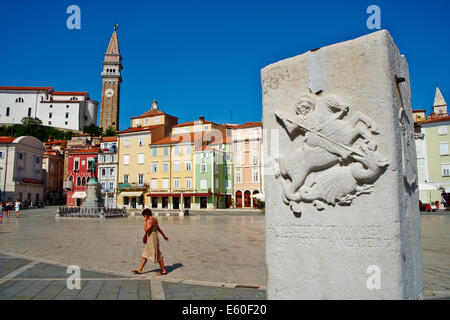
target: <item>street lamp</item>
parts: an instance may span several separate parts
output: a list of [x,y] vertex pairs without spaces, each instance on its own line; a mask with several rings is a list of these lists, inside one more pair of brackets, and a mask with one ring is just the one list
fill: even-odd
[[180,209],[181,207],[181,213],[184,214],[184,203],[183,192],[182,190],[180,191],[181,197],[181,204]]

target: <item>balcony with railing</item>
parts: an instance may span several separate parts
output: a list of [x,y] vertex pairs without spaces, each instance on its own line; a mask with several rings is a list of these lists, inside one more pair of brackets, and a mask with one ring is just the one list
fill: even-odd
[[25,184],[32,184],[41,185],[43,184],[43,180],[41,179],[25,178],[17,177],[15,180],[16,183]]
[[118,185],[118,189],[125,190],[144,190],[148,189],[149,185],[148,183],[135,183],[137,182],[126,183],[120,182]]
[[104,164],[115,163],[119,162],[117,160],[117,156],[115,154],[111,154],[109,155],[100,155],[98,158],[99,165],[100,164]]
[[115,153],[117,152],[117,148],[114,144],[113,146],[110,146],[103,148],[100,149],[100,153],[104,153],[106,154],[111,153]]

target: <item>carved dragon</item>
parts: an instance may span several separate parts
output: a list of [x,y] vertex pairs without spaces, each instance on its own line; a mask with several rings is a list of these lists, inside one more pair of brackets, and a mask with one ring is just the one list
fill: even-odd
[[325,209],[327,205],[350,205],[359,195],[372,192],[373,184],[388,165],[377,151],[377,146],[373,139],[378,133],[375,123],[370,118],[358,111],[350,112],[350,107],[342,103],[336,98],[332,96],[325,97],[319,96],[315,97],[303,96],[295,107],[295,117],[289,117],[275,111],[275,116],[280,126],[284,128],[295,146],[294,150],[274,160],[274,170],[276,178],[280,179],[283,189],[283,201],[290,207],[294,214],[302,214],[302,203],[310,202],[319,210]]

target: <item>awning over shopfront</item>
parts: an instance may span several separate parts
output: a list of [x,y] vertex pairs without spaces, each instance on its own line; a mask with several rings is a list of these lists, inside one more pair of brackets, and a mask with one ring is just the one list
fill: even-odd
[[[167,196],[176,197],[181,197],[181,193],[149,193],[151,194],[147,194],[147,196],[152,197],[169,197]],[[200,197],[208,197],[213,194],[211,193],[183,193],[183,197],[197,196]]]
[[264,194],[260,193],[256,193],[258,194],[253,194],[251,197],[255,199],[257,199],[261,201],[265,201],[265,197]]
[[42,184],[42,181],[37,179],[25,178],[24,178],[21,180],[25,183],[40,184]]
[[84,192],[74,192],[72,196],[72,198],[79,199],[87,198],[86,197],[86,193]]
[[122,192],[118,195],[125,197],[140,197],[142,195],[142,191],[137,191],[133,192],[129,191],[131,192]]

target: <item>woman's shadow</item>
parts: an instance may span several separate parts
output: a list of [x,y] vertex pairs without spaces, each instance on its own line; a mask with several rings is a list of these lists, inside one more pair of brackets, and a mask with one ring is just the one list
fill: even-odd
[[[165,266],[167,273],[170,273],[175,270],[183,266],[184,265],[180,263],[176,263],[174,264]],[[160,268],[156,268],[158,269],[149,270],[151,271],[143,272],[144,273],[159,272],[161,271]]]

